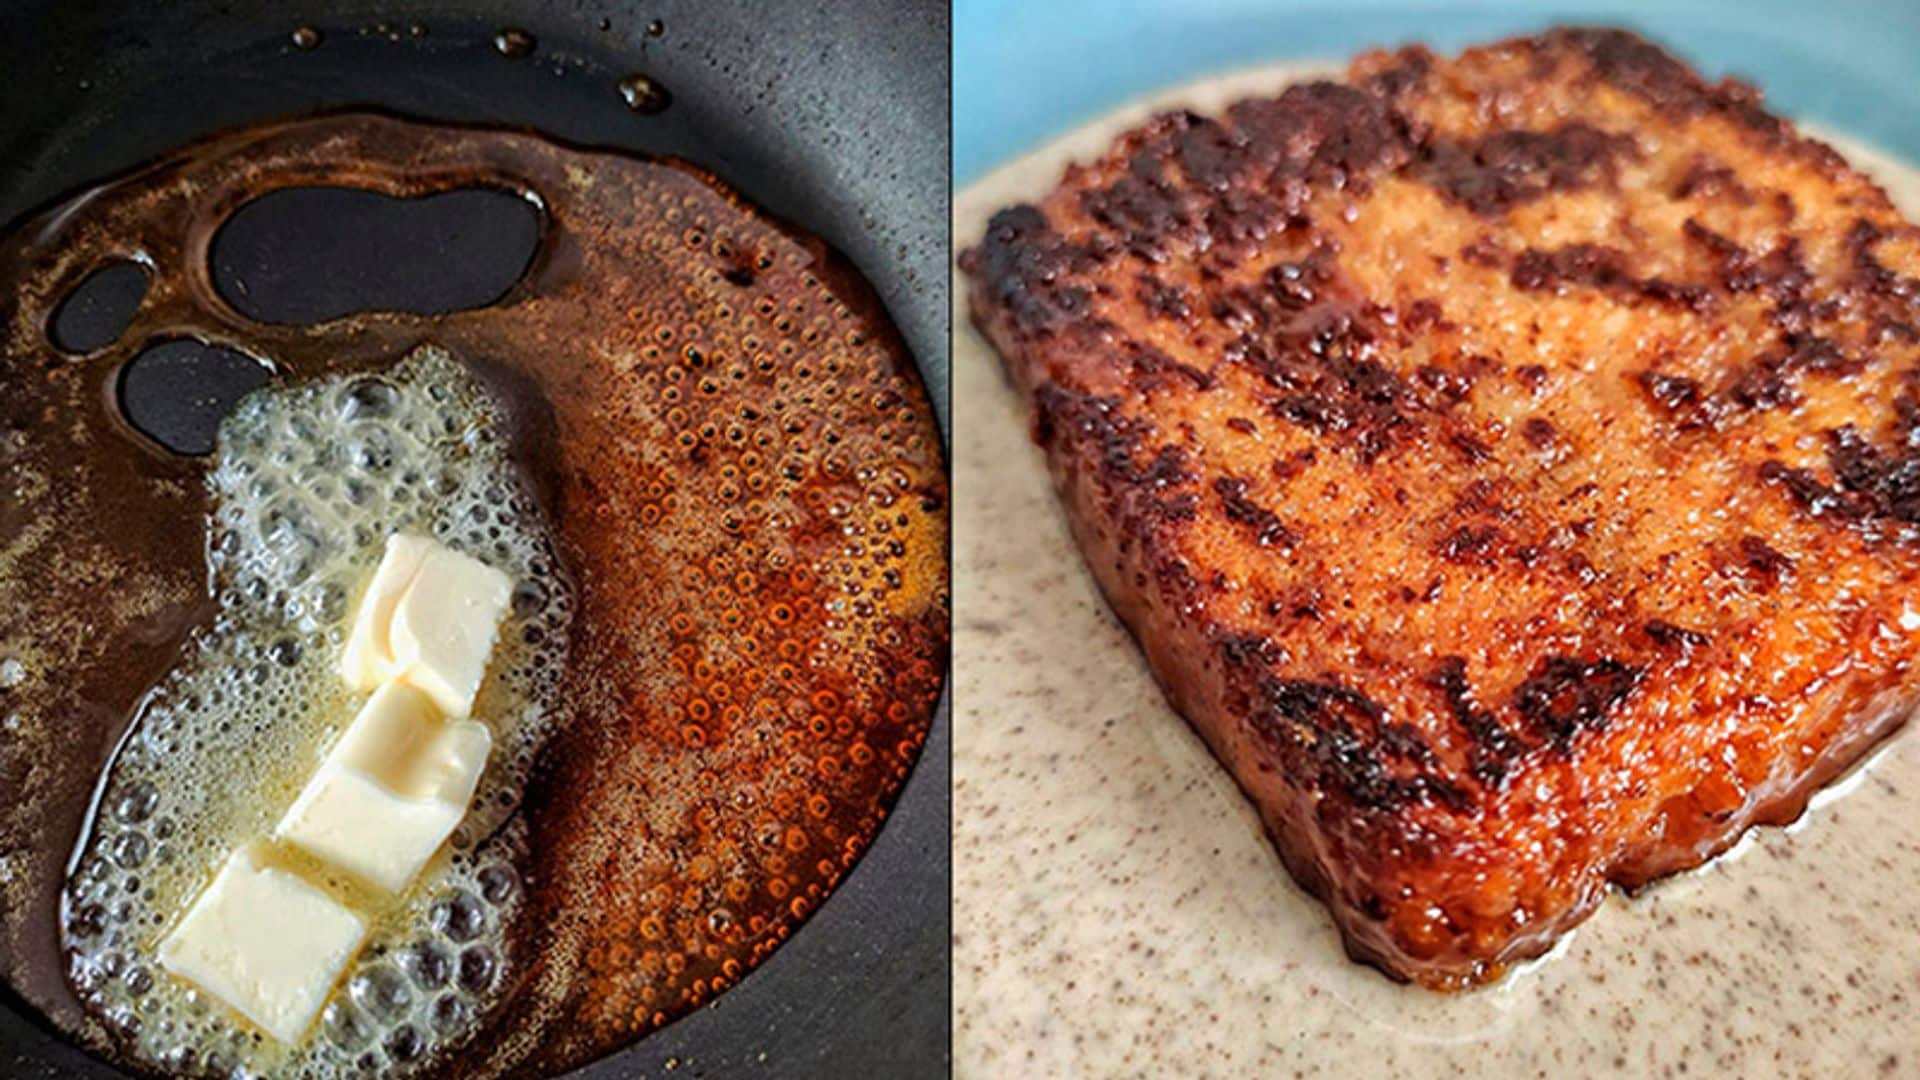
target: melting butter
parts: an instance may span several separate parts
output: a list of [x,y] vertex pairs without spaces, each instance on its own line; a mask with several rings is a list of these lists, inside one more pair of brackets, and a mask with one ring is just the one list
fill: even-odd
[[387,540],[386,551],[357,614],[343,656],[342,673],[353,689],[369,690],[390,679],[404,679],[429,696],[444,716],[464,718],[471,710],[511,594],[511,580],[496,569],[424,537],[396,534]]
[[[212,469],[208,559],[216,613],[186,644],[178,664],[149,691],[106,772],[65,882],[62,935],[71,983],[134,1057],[161,1072],[287,1076],[403,1075],[432,1064],[474,1035],[509,978],[507,941],[521,904],[516,872],[524,829],[514,815],[535,753],[565,716],[557,695],[574,603],[546,521],[506,453],[497,405],[472,372],[441,349],[421,347],[381,376],[341,376],[258,390],[223,423]],[[467,813],[402,892],[376,902],[366,873],[281,845],[308,858],[299,875],[319,891],[370,910],[364,946],[346,966],[314,1029],[294,1044],[282,1043],[220,1004],[212,986],[166,977],[160,946],[235,851],[271,833],[346,736],[364,700],[340,678],[354,592],[373,576],[388,535],[414,535],[496,568],[513,582],[484,680],[471,692],[454,666],[439,688],[471,695],[471,715],[491,744]],[[331,776],[382,774],[351,749]],[[440,786],[424,779],[399,783],[424,792]]]

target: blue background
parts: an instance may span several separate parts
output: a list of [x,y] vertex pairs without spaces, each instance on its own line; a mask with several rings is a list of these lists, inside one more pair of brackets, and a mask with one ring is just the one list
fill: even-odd
[[1597,3],[1451,3],[1440,0],[1215,0],[1184,3],[1172,0],[956,0],[954,11],[954,154],[956,182],[964,185],[995,165],[1141,94],[1215,72],[1286,59],[1343,59],[1362,49],[1421,41],[1441,51],[1559,23],[1608,23],[1633,27],[1682,54],[1712,77],[1734,73],[1759,85],[1775,109],[1865,138],[1911,160],[1920,160],[1920,0],[1763,0],[1702,2],[1627,0]]

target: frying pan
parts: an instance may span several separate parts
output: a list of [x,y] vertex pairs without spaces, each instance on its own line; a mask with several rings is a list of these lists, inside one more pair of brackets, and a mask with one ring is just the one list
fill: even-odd
[[[711,169],[761,207],[822,237],[850,258],[872,282],[913,353],[945,435],[948,409],[946,283],[949,58],[946,4],[866,0],[811,4],[716,0],[650,3],[493,0],[440,3],[169,0],[167,4],[0,0],[0,219],[11,220],[67,191],[133,166],[207,132],[250,121],[365,104],[429,119],[527,126],[572,142],[681,156]],[[573,1074],[578,1077],[827,1075],[910,1076],[945,1074],[948,1060],[948,714],[944,696],[927,745],[882,831],[853,872],[786,944],[714,1003]],[[58,1039],[10,992],[0,995],[0,1073],[13,1078],[112,1077],[121,1074]],[[669,89],[673,104],[654,116],[627,109],[617,85],[637,71]],[[527,56],[504,56],[493,39],[511,27],[534,39]],[[319,31],[319,47],[300,49],[291,35],[302,26]]]

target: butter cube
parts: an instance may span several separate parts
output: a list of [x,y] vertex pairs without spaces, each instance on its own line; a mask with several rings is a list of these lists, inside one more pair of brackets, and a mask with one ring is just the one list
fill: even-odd
[[394,610],[435,544],[431,539],[396,533],[388,537],[382,559],[357,609],[343,653],[341,672],[348,685],[357,690],[370,689],[398,675],[400,670],[392,655],[389,630]]
[[391,893],[403,890],[451,834],[465,813],[492,747],[489,729],[475,720],[442,720],[428,694],[403,681],[387,682],[368,699],[277,826],[274,835]]
[[498,630],[511,598],[511,582],[506,574],[426,538],[397,534],[389,538],[383,559],[356,615],[342,662],[342,673],[350,687],[366,690],[392,679],[405,679],[429,695],[443,714],[457,718],[467,716],[484,675]]
[[498,630],[511,600],[511,581],[506,575],[477,560],[441,547],[430,553],[394,611],[390,631],[393,655],[403,663],[405,679],[432,696],[443,713],[450,717],[466,717],[482,681]]
[[207,992],[283,1043],[296,1043],[312,1023],[342,971],[360,947],[367,928],[359,916],[292,873],[261,864],[258,848],[244,847],[235,852],[159,946],[161,967]]

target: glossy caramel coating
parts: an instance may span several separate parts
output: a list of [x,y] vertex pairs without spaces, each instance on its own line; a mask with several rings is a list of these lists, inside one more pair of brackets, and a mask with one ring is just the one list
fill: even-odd
[[1839,156],[1765,111],[1752,87],[1709,83],[1657,47],[1619,30],[1560,30],[1439,58],[1421,48],[1360,56],[1342,82],[1309,83],[1208,116],[1170,113],[1133,130],[1038,203],[1003,210],[964,259],[973,314],[1034,406],[1034,426],[1090,567],[1171,697],[1254,800],[1293,875],[1326,901],[1355,956],[1433,988],[1469,986],[1545,949],[1617,884],[1632,887],[1712,858],[1753,824],[1790,821],[1816,788],[1907,718],[1920,621],[1907,606],[1920,538],[1920,233]]

